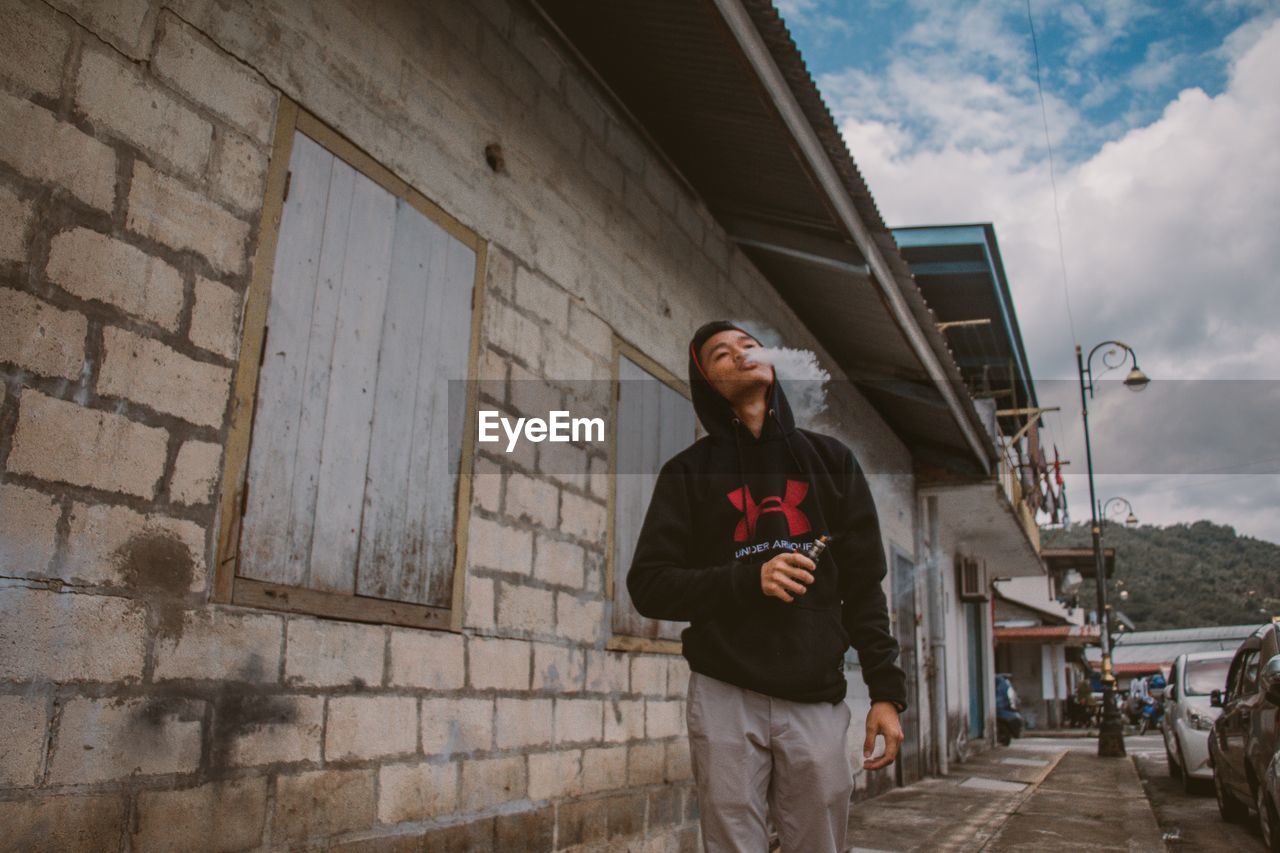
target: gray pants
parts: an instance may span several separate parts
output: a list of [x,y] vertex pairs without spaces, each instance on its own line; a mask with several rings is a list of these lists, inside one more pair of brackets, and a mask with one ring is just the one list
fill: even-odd
[[705,849],[710,853],[747,851],[765,853],[768,847],[767,813],[771,813],[783,853],[839,853],[844,850],[853,778],[846,738],[851,713],[846,703],[801,703],[784,700],[741,688],[693,671],[688,688],[687,725]]

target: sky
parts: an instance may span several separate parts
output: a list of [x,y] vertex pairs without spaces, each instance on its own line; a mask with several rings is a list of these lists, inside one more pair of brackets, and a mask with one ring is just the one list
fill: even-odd
[[1089,500],[1075,350],[1118,339],[1131,346],[1152,384],[1138,394],[1121,385],[1132,362],[1108,370],[1107,345],[1091,359],[1096,391],[1088,406],[1098,500],[1125,497],[1142,523],[1165,525],[1206,519],[1235,527],[1236,532],[1280,543],[1280,0],[1099,0],[1087,3],[1010,0],[780,0],[779,7],[889,227],[990,221],[995,227],[1040,405],[1061,408],[1045,415],[1045,441],[1061,450],[1072,521],[1088,520]]

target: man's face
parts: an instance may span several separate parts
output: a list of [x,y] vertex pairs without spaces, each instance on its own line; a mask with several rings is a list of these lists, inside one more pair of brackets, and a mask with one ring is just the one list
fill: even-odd
[[732,403],[744,401],[766,390],[774,377],[771,365],[751,360],[752,351],[760,347],[759,342],[747,334],[738,330],[728,330],[717,333],[704,342],[699,353],[699,359],[710,384],[723,396]]

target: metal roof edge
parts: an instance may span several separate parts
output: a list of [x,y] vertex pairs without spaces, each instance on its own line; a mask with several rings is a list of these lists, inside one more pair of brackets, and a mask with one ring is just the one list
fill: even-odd
[[[897,317],[909,342],[926,345],[932,359],[917,354],[953,414],[962,433],[988,473],[993,472],[998,452],[988,439],[980,417],[968,393],[953,351],[936,325],[936,317],[928,307],[893,236],[884,221],[792,37],[771,0],[710,0],[743,50],[766,92],[776,99],[773,84],[781,81],[800,113],[858,219],[849,229],[880,283],[890,313]],[[765,50],[780,80],[771,80],[767,71],[753,63],[753,47]],[[895,293],[910,316],[916,335],[905,327],[901,310],[895,310]],[[801,157],[813,155],[794,127],[790,128]],[[744,42],[744,22],[760,42],[754,45]],[[775,103],[788,126],[786,103]],[[830,198],[839,215],[841,198]],[[814,172],[822,172],[822,164],[813,162]],[[814,174],[818,184],[825,185],[821,174]]]

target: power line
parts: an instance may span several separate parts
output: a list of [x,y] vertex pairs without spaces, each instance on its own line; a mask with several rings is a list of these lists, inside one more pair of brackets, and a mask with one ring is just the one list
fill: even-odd
[[1049,163],[1049,168],[1055,216],[1061,273],[1066,309],[1073,343],[1078,344],[1070,301],[1067,269],[1056,179],[1055,163],[1047,117],[1047,110],[1042,85],[1038,41],[1036,36],[1030,0],[1026,0],[1027,13],[1035,60],[1035,74]]

